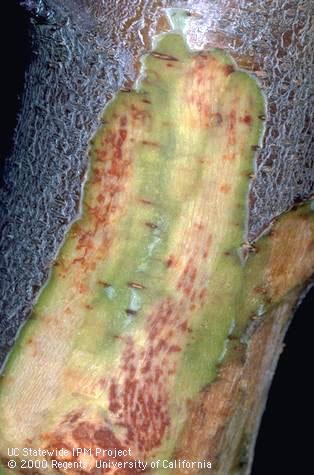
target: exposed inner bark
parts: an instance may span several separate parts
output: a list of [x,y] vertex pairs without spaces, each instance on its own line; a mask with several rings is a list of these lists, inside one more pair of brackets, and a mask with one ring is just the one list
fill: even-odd
[[[242,431],[238,430],[240,420],[245,421],[241,408],[253,408],[253,403],[251,399],[241,406],[243,399],[238,395],[239,405],[237,409],[233,407],[233,403],[227,399],[227,388],[233,387],[235,394],[241,393],[240,378],[245,380],[248,376],[255,381],[260,391],[267,383],[264,371],[266,367],[265,360],[260,356],[263,352],[259,346],[259,340],[264,341],[265,347],[278,349],[280,345],[276,347],[276,343],[280,342],[282,327],[279,322],[284,323],[287,317],[289,308],[294,304],[292,295],[287,302],[280,304],[277,310],[273,310],[271,315],[278,314],[278,321],[266,324],[267,318],[254,335],[246,352],[246,362],[238,361],[237,357],[221,369],[222,378],[211,386],[208,395],[210,401],[214,398],[216,402],[220,399],[219,391],[226,395],[224,408],[228,421],[227,425],[223,424],[216,415],[216,427],[212,427],[210,456],[215,460],[217,473],[230,473],[237,468],[231,466],[231,460],[236,465],[236,441],[239,437],[239,445],[248,439],[246,434],[250,434],[256,420],[255,409],[251,411],[252,419]],[[282,246],[282,242],[286,240],[291,224],[287,227],[279,228],[278,235],[273,237],[274,243],[278,239],[279,247],[274,246],[278,260],[273,259],[272,266],[268,268],[268,278],[272,284],[268,289],[268,297],[278,301],[288,289],[295,287],[303,282],[309,277],[312,271],[312,253],[313,245],[310,238],[312,231],[302,220],[299,234],[291,234],[290,253]],[[197,412],[206,413],[206,402],[202,402],[199,409],[196,403],[192,417],[196,424],[202,421],[197,422]],[[228,183],[221,183],[221,193],[229,193]],[[184,454],[185,439],[182,435],[182,449],[178,446],[177,454]],[[142,283],[130,281],[130,288],[144,287]],[[152,232],[156,229],[154,222],[148,221],[147,228]],[[173,256],[169,256],[167,262],[171,270],[175,261]],[[154,141],[146,140],[146,147],[153,147],[157,145]],[[131,308],[127,308],[129,316],[134,316],[137,311]],[[84,237],[83,247],[87,248],[88,235]],[[162,59],[159,54],[159,59],[172,61],[172,57],[168,55]],[[207,428],[201,431],[205,441]],[[259,403],[255,403],[257,413],[261,407]],[[261,286],[259,289],[264,296],[265,287]],[[285,318],[281,312],[283,308],[287,313]],[[149,205],[148,200],[144,199],[143,204]],[[239,353],[245,359],[243,349]],[[215,412],[215,405],[212,405],[213,415]],[[258,333],[260,340],[254,338]],[[298,262],[302,262],[302,267],[298,266]],[[218,407],[216,412],[220,414],[220,408]],[[203,447],[200,440],[198,446]],[[104,282],[105,289],[108,282]],[[68,330],[71,335],[71,326]],[[230,442],[231,435],[234,440]],[[119,169],[114,171],[119,173]],[[218,391],[214,397],[214,392]],[[225,385],[221,383],[225,381]]]

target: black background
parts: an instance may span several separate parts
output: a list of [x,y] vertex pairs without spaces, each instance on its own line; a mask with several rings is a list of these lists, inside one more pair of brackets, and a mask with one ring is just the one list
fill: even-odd
[[[252,475],[278,475],[285,474],[304,475],[312,472],[312,456],[310,441],[313,436],[307,433],[307,429],[311,427],[309,418],[312,416],[313,394],[311,390],[311,382],[314,373],[311,364],[313,343],[312,338],[310,316],[314,317],[314,288],[308,294],[299,308],[291,325],[285,340],[286,348],[282,355],[272,384],[266,409],[263,418],[258,438]],[[1,83],[0,91],[1,97],[1,141],[0,145],[1,163],[3,165],[4,158],[8,156],[12,147],[13,131],[17,120],[17,116],[21,103],[20,98],[22,94],[25,70],[31,59],[31,44],[29,32],[29,17],[15,0],[7,0],[1,4],[1,13],[2,17],[0,33]]]

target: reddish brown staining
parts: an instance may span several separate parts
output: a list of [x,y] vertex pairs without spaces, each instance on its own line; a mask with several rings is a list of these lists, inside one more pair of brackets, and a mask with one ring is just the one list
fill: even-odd
[[[109,242],[104,232],[105,226],[107,225],[109,216],[116,212],[119,208],[116,196],[123,193],[125,187],[124,182],[128,176],[131,163],[129,156],[124,150],[128,135],[126,128],[128,124],[128,118],[126,114],[119,116],[115,113],[115,118],[119,125],[116,130],[111,129],[105,131],[101,140],[102,146],[96,150],[96,161],[108,164],[106,167],[95,166],[90,180],[95,184],[94,188],[96,192],[94,197],[88,198],[84,205],[86,215],[85,219],[88,224],[86,229],[78,228],[77,235],[77,250],[81,251],[81,255],[75,258],[71,263],[78,264],[84,271],[96,269],[97,260],[97,252],[109,248]],[[95,236],[99,229],[102,237],[96,248],[95,241]]]
[[87,285],[82,282],[80,283],[79,283],[77,288],[79,293],[81,294],[85,294],[87,293],[89,289]]
[[223,69],[224,73],[224,74],[226,77],[233,73],[235,70],[234,66],[232,65],[224,65]]
[[109,388],[109,402],[110,400],[109,406],[109,410],[113,412],[113,413],[117,413],[120,409],[121,411],[121,404],[118,402],[117,397],[117,385],[115,382],[111,382],[111,384]]
[[99,427],[94,433],[95,442],[97,443],[99,447],[105,449],[110,447],[113,448],[122,448],[120,441],[116,437],[111,430],[105,427]]
[[99,168],[94,168],[93,171],[93,173],[91,181],[94,184],[99,184],[101,182],[103,173]]
[[123,174],[123,169],[125,165],[125,160],[122,160],[122,151],[120,147],[117,147],[114,153],[113,159],[111,163],[111,166],[107,172],[108,174],[113,176],[117,178],[120,178]]
[[193,243],[189,249],[185,264],[178,278],[176,288],[182,295],[182,306],[190,306],[190,310],[195,310],[204,304],[205,299],[199,297],[199,289],[206,281],[206,271],[204,272],[206,264],[204,262],[209,256],[209,252],[213,239],[212,234],[208,232],[207,226],[202,223],[194,223],[194,225],[191,229],[191,234],[190,238]]
[[171,267],[175,267],[176,264],[176,260],[175,256],[171,255],[170,255],[166,261],[166,267],[169,268]]
[[[91,221],[95,223],[95,227],[94,227],[92,236],[94,237],[99,226],[99,225],[103,225],[107,220],[106,214],[104,213],[103,206],[99,206],[99,205],[98,201],[96,206],[90,206],[86,204],[85,205],[88,210],[89,218],[91,218]],[[86,246],[85,249],[87,250]]]
[[[203,128],[211,127],[215,122],[214,114],[211,113],[212,109],[212,105],[209,100],[210,94],[210,85],[215,79],[215,68],[217,67],[216,62],[208,56],[204,57],[198,55],[195,57],[188,74],[187,74],[185,87],[187,92],[187,101],[189,106],[194,110],[192,116],[194,116],[194,121],[191,125]],[[208,71],[211,72],[209,78]],[[218,122],[220,118],[218,115]]]
[[82,228],[78,233],[78,241],[76,247],[78,250],[82,249],[86,249],[91,250],[93,247],[93,233],[90,231],[84,231]]
[[[158,355],[163,349],[167,348],[167,345],[166,340],[161,338],[156,345],[154,349],[155,356],[156,355]],[[158,369],[158,373],[161,374],[160,371],[162,371]]]
[[142,284],[135,282],[128,282],[128,286],[132,288],[140,289],[142,290],[147,288]]
[[96,198],[97,202],[100,204],[104,202],[105,200],[105,196],[103,194],[99,194]]
[[123,129],[120,129],[119,131],[119,135],[120,139],[124,142],[126,139],[128,134],[127,130]]
[[[124,437],[121,443],[131,447],[134,452],[144,455],[154,448],[159,447],[170,423],[168,412],[168,396],[166,380],[169,376],[165,368],[160,367],[162,356],[175,354],[179,348],[174,342],[163,337],[164,330],[169,327],[170,322],[174,317],[174,305],[168,300],[161,303],[148,318],[148,335],[147,342],[144,348],[138,350],[130,337],[125,341],[125,348],[121,361],[121,369],[123,376],[123,383],[120,377],[117,382],[112,377],[109,393],[109,405],[113,412],[115,424],[124,430]],[[169,364],[169,356],[165,360]],[[175,340],[178,335],[174,335]]]
[[128,451],[129,446],[123,444],[110,428],[100,421],[94,422],[89,422],[82,419],[72,422],[66,421],[66,426],[63,421],[57,433],[44,435],[42,439],[46,442],[45,446],[48,450],[53,451],[64,449],[70,453],[65,457],[58,455],[54,455],[53,458],[59,461],[80,462],[80,455],[71,449],[77,448],[92,449],[93,457],[90,457],[90,467],[87,468],[87,471],[82,470],[78,472],[76,469],[68,469],[66,470],[60,469],[61,472],[73,475],[98,475],[108,473],[116,473],[120,475],[130,475],[136,471],[128,469],[108,468],[96,469],[95,464],[96,460],[120,462],[135,460],[135,458],[121,455],[122,456],[111,457],[106,454],[101,454],[95,455],[95,449],[99,448],[104,450],[113,449]]
[[229,193],[231,190],[231,185],[226,183],[224,183],[219,187],[219,191],[225,194]]
[[97,383],[98,387],[102,390],[105,390],[107,388],[108,382],[106,378],[100,378],[98,382]]
[[73,424],[77,421],[82,417],[82,411],[73,411],[66,415],[61,424],[64,425],[69,424]]
[[145,365],[141,368],[141,373],[144,374],[150,371],[151,371],[152,366],[152,362],[148,360]]
[[75,441],[79,441],[80,444],[79,447],[89,448],[92,447],[92,442],[97,429],[93,423],[87,422],[83,421],[78,423],[72,431],[72,436]]
[[179,352],[183,349],[178,345],[171,345],[169,348],[169,353],[175,352]]
[[[200,124],[203,127],[209,127],[210,125],[210,106],[207,100],[205,100],[201,90],[196,90],[196,92],[193,92],[193,88],[191,93],[187,95],[187,102],[197,110],[199,118]],[[199,76],[198,81],[201,83],[203,79]],[[199,86],[200,88],[200,83]]]
[[123,435],[120,439],[120,444],[131,447],[133,452],[144,456],[162,443],[170,424],[170,418],[168,413],[169,395],[169,380],[175,372],[177,359],[182,349],[181,342],[188,332],[187,318],[182,319],[183,313],[182,308],[170,299],[165,299],[157,305],[147,318],[147,340],[144,347],[137,347],[135,343],[130,337],[125,340],[125,349],[121,357],[120,369],[124,379],[112,377],[109,389],[109,407],[112,413],[112,424],[122,429]]
[[234,161],[236,157],[235,153],[231,153],[223,155],[223,160],[232,162]]
[[108,214],[115,212],[118,208],[112,205],[116,195],[124,192],[124,181],[127,177],[129,173],[129,169],[131,162],[128,155],[124,150],[128,135],[126,128],[128,123],[128,119],[126,115],[116,118],[120,126],[115,130],[106,131],[101,141],[104,146],[96,151],[97,160],[106,163],[106,169],[97,167],[94,172],[94,179],[97,184],[98,192],[95,197],[85,204],[88,213],[92,219],[93,225],[90,231],[93,237],[98,228],[105,225],[108,219]]
[[71,461],[75,461],[77,458],[72,456],[72,447],[68,442],[68,438],[66,434],[64,434],[64,429],[67,433],[69,428],[71,429],[72,425],[76,423],[76,419],[73,423],[68,421],[68,415],[60,424],[60,427],[57,432],[53,433],[45,433],[41,435],[41,440],[44,448],[49,451],[60,451],[63,449],[64,453],[66,450],[70,452],[70,454],[64,454],[62,458],[59,454],[53,458],[59,461],[63,461],[66,460]]
[[197,268],[194,263],[192,258],[190,258],[185,266],[181,275],[178,280],[177,289],[182,291],[187,297],[192,293],[194,283],[196,279],[197,273]]
[[245,124],[249,126],[251,126],[253,122],[253,119],[251,115],[247,114],[242,117],[240,117],[240,122]]
[[232,109],[229,114],[228,119],[228,126],[227,130],[228,136],[228,141],[229,145],[235,145],[236,141],[236,137],[235,133],[237,117],[236,112],[234,109]]
[[[114,130],[110,129],[108,130],[106,130],[106,131],[101,139],[101,143],[103,147],[106,147],[107,145],[114,146],[115,144],[116,137],[116,133]],[[108,151],[110,152],[111,150],[109,149]]]
[[199,54],[195,56],[193,63],[193,68],[195,72],[199,72],[203,70],[208,65],[210,61],[209,60],[210,58],[206,55]]
[[96,153],[96,160],[102,162],[104,162],[108,160],[108,154],[106,150],[98,149],[100,150],[96,150],[95,155]]
[[199,96],[195,93],[193,92],[187,95],[187,102],[192,105],[195,104],[199,106],[200,108],[201,102]]
[[120,119],[120,127],[126,127],[127,125],[128,120],[126,115],[123,115]]
[[131,116],[133,121],[139,121],[143,124],[144,124],[150,119],[151,115],[147,110],[143,109],[140,108],[133,104],[132,104],[130,108],[131,110]]
[[178,327],[181,332],[186,333],[186,332],[191,333],[192,330],[191,329],[188,324],[188,321],[186,320],[182,320],[184,321],[180,323]]
[[223,122],[223,118],[221,113],[216,113],[212,115],[213,120],[213,124],[214,126],[218,126],[218,127],[222,126]]
[[259,287],[255,286],[253,290],[256,294],[263,295],[267,294],[267,289],[263,287]]

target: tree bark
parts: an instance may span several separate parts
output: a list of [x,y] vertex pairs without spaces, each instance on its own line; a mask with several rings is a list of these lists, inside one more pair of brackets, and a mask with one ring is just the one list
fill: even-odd
[[[163,7],[186,7],[191,14],[185,33],[192,48],[218,47],[228,51],[240,65],[259,79],[268,104],[267,128],[250,191],[250,216],[247,237],[253,240],[277,216],[298,201],[308,199],[313,193],[313,158],[310,147],[311,139],[309,88],[311,62],[310,45],[309,3],[305,1],[279,2],[272,0],[263,3],[226,0],[214,5],[201,0],[177,2],[152,0],[115,2],[89,1],[50,1],[28,0],[23,2],[32,17],[33,58],[26,75],[22,106],[17,128],[13,153],[7,160],[1,197],[3,202],[1,247],[4,258],[1,294],[3,319],[0,324],[2,362],[12,346],[19,328],[23,324],[52,264],[69,224],[78,215],[82,183],[86,170],[89,141],[100,123],[100,115],[107,102],[121,88],[129,88],[137,78],[140,56],[151,48],[152,34],[168,29]],[[191,409],[191,426],[199,427],[200,439],[193,433],[183,433],[177,456],[214,457],[216,468],[211,473],[223,474],[250,473],[255,439],[271,380],[282,346],[283,337],[306,280],[301,287],[296,287],[256,328],[244,358],[230,362],[221,368],[219,378],[205,390],[203,396]],[[208,422],[204,429],[204,417]]]

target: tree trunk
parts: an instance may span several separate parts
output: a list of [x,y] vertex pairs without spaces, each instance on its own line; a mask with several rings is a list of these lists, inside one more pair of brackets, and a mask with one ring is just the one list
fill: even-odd
[[[313,158],[310,152],[311,138],[309,88],[311,59],[309,54],[310,8],[307,1],[278,2],[271,0],[263,3],[226,0],[214,4],[199,0],[169,2],[165,0],[129,1],[52,1],[26,0],[23,5],[31,12],[34,55],[26,75],[22,106],[15,137],[14,150],[6,165],[2,195],[5,212],[2,217],[3,232],[1,240],[5,274],[2,280],[1,356],[4,360],[41,287],[45,281],[70,222],[78,215],[82,183],[86,171],[89,142],[101,123],[101,114],[107,102],[121,89],[129,89],[137,78],[142,54],[150,50],[153,34],[169,29],[163,7],[184,7],[191,15],[186,22],[185,32],[190,48],[200,50],[218,47],[228,52],[241,67],[257,77],[267,101],[267,120],[263,143],[257,153],[256,173],[252,180],[249,198],[249,218],[246,238],[253,242],[278,215],[290,208],[295,202],[309,199],[313,192]],[[198,398],[191,402],[189,422],[180,434],[173,457],[179,459],[212,460],[211,473],[224,474],[250,473],[255,440],[268,389],[282,346],[283,337],[298,300],[313,271],[313,245],[307,237],[312,228],[304,228],[302,238],[293,237],[299,251],[289,260],[276,269],[279,281],[273,288],[282,287],[284,296],[260,319],[251,326],[246,349],[237,352],[221,365],[217,378],[202,390]],[[283,283],[291,268],[295,269],[295,277]],[[178,467],[173,473],[194,473]]]

